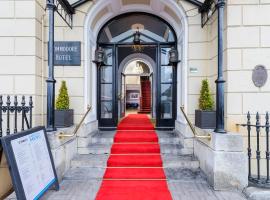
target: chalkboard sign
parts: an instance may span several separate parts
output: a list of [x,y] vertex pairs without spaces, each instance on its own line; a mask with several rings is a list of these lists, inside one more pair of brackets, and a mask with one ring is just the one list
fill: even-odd
[[54,43],[54,54],[55,52],[54,59],[54,65],[57,66],[80,66],[81,64],[81,42],[66,42],[58,41]]
[[18,200],[34,200],[38,199],[49,189],[53,186],[58,190],[59,186],[54,164],[52,157],[51,151],[49,145],[47,135],[44,127],[36,127],[19,133],[1,138],[2,143],[4,152],[9,166],[14,189]]

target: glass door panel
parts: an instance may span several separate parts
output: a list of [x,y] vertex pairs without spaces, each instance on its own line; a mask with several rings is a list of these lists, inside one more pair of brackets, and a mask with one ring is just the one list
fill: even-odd
[[158,69],[158,102],[157,107],[158,105],[157,111],[158,109],[157,116],[157,127],[174,127],[175,124],[176,108],[176,67],[170,65],[169,62],[169,52],[171,48],[171,46],[160,46],[159,53],[160,53],[159,57],[160,59]]
[[114,108],[115,100],[115,80],[114,82],[115,77],[113,71],[114,73],[114,67],[115,67],[114,63],[113,54],[114,50],[113,46],[105,46],[101,48],[103,48],[105,52],[105,60],[104,64],[98,67],[98,109],[99,127],[114,127],[116,126],[115,115],[115,106]]
[[119,101],[120,100],[121,116],[122,117],[126,116],[125,115],[126,107],[126,87],[125,80],[125,76],[123,73],[121,76],[121,92],[120,97]]

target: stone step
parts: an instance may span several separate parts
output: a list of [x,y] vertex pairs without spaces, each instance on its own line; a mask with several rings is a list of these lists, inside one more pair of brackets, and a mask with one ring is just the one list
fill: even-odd
[[71,167],[101,167],[101,168],[106,166],[107,165],[107,161],[109,157],[109,154],[99,155],[93,155],[89,154],[87,155],[77,155],[71,162]]
[[[93,136],[90,141],[90,143],[95,144],[93,143],[107,144],[111,144],[113,143],[113,139],[115,135],[115,132],[103,131],[104,132],[100,132],[94,135]],[[171,132],[157,132],[159,139],[159,143],[162,144],[180,144],[180,139],[175,133]]]
[[77,168],[71,167],[64,176],[64,180],[83,180],[98,179],[102,179],[106,169],[98,167],[99,168],[91,167],[75,167]]
[[[189,169],[195,171],[199,169],[199,161],[197,160],[192,156],[184,156],[176,155],[162,154],[163,166],[165,168],[174,168]],[[109,156],[108,154],[106,155],[77,155],[71,162],[71,168],[84,167],[101,168],[105,168],[107,165],[107,161]]]
[[[89,144],[89,146],[88,147],[84,147],[78,148],[78,153],[81,154],[98,154],[96,155],[103,154],[110,154],[112,144],[94,143],[93,144]],[[180,144],[160,144],[161,153],[164,154],[165,154],[184,155],[189,154]]]
[[86,147],[84,147],[78,148],[78,153],[81,154],[95,154],[100,155],[105,154],[109,154],[111,149],[111,144],[94,143],[92,144],[90,144]]
[[[102,168],[84,167],[75,167],[77,168],[72,168],[68,170],[64,177],[64,180],[102,180],[103,177],[105,172],[106,168]],[[197,181],[195,182],[205,181],[205,179],[200,170],[195,170],[183,168],[164,168],[164,171],[166,175],[167,180],[170,181]]]
[[199,161],[192,156],[190,155],[176,155],[166,154],[162,154],[163,166],[165,168],[184,168],[192,170],[198,170],[199,168]]

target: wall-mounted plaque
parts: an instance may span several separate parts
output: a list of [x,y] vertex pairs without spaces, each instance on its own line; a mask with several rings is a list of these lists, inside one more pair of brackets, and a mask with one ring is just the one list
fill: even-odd
[[1,141],[8,164],[13,185],[18,200],[35,200],[39,199],[43,194],[53,186],[55,186],[57,190],[59,187],[58,181],[53,160],[50,148],[48,141],[47,134],[44,127],[36,127],[19,133],[7,136],[1,138]]
[[81,64],[81,42],[67,42],[57,41],[56,43],[55,41],[54,50],[55,55],[54,58],[54,65],[57,66],[80,66]]
[[268,77],[267,69],[262,65],[258,65],[253,69],[252,78],[253,82],[255,86],[260,88],[264,86],[266,84]]

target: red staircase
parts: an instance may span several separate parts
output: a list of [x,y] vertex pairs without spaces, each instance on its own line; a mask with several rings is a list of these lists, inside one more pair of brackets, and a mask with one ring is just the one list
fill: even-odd
[[151,113],[151,84],[149,80],[145,80],[141,81],[141,89],[140,106],[140,111],[138,113],[146,114]]

